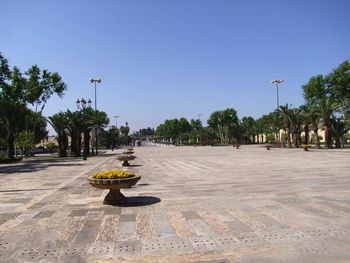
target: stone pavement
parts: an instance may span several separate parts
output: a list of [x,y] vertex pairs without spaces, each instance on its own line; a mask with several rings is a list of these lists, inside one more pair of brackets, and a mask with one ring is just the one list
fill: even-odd
[[121,207],[103,205],[102,201],[107,192],[91,187],[85,179],[95,171],[121,167],[116,157],[122,150],[111,152],[84,161],[80,159],[54,160],[33,160],[11,165],[0,165],[0,262],[200,262],[350,262],[350,150],[311,150],[307,152],[297,149],[273,149],[268,151],[261,146],[242,146],[239,150],[232,147],[147,147],[135,149],[136,160],[131,162],[133,170],[143,178],[134,188],[122,190],[134,205]]

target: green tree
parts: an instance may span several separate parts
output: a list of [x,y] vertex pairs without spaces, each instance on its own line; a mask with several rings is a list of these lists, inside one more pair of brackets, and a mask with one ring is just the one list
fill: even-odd
[[253,117],[249,116],[246,116],[242,118],[241,123],[243,139],[245,144],[255,143],[256,129],[256,122]]
[[331,95],[336,101],[340,105],[340,109],[344,116],[349,122],[350,118],[350,61],[345,61],[342,63],[330,73],[327,75],[326,79],[329,89]]
[[21,155],[23,155],[23,153],[27,153],[28,151],[28,149],[32,149],[35,145],[35,144],[33,140],[32,132],[30,131],[21,131],[20,133],[19,131],[18,137],[17,135],[16,145],[21,151]]
[[68,121],[66,114],[62,112],[61,112],[48,117],[48,121],[55,131],[56,131],[57,135],[58,149],[58,153],[59,157],[67,157],[68,139],[67,133]]
[[50,72],[46,69],[42,70],[36,65],[32,65],[25,73],[27,77],[26,82],[26,90],[25,94],[26,98],[26,102],[33,105],[35,109],[34,121],[33,130],[33,137],[35,138],[36,134],[35,134],[37,122],[36,116],[41,116],[42,112],[46,105],[48,101],[53,94],[57,94],[62,99],[64,92],[67,88],[66,84],[63,82],[61,76],[56,72]]
[[203,131],[202,133],[203,129],[202,122],[201,123],[200,119],[191,119],[190,123],[191,129],[191,139],[197,143],[195,144],[202,143],[203,143],[202,139]]
[[220,144],[223,145],[228,145],[231,137],[231,139],[234,135],[237,137],[240,135],[237,132],[239,125],[237,114],[236,110],[232,108],[228,108],[228,109],[221,111],[216,111],[211,114],[209,119],[208,120],[208,125],[217,133],[220,140]]
[[[14,159],[14,141],[18,132],[20,131],[19,126],[25,122],[25,117],[28,111],[26,105],[31,104],[36,105],[36,114],[39,105],[41,106],[41,110],[39,110],[39,115],[41,115],[42,110],[50,97],[53,93],[57,93],[59,95],[63,95],[63,91],[66,87],[58,73],[51,73],[45,70],[42,74],[38,67],[36,66],[31,67],[26,73],[27,78],[23,76],[19,69],[15,67],[11,70],[6,59],[0,54],[0,115],[0,124],[5,126],[6,131],[7,153],[9,159]],[[33,142],[37,138],[36,134],[37,128],[37,123],[38,115],[34,114],[33,137]],[[39,130],[43,132],[45,130]]]
[[319,114],[316,106],[314,105],[307,104],[306,107],[308,108],[304,110],[303,111],[304,118],[307,118],[307,120],[310,124],[311,129],[313,132],[316,144],[316,146],[319,150],[321,148],[318,134],[320,118],[320,114]]
[[310,78],[310,79],[307,83],[302,86],[303,90],[303,95],[306,101],[310,104],[315,104],[317,100],[321,99],[327,96],[329,96],[329,91],[327,87],[325,78],[321,75],[317,75]]
[[280,110],[283,117],[284,125],[284,130],[286,131],[287,135],[287,144],[288,148],[290,148],[292,147],[291,140],[291,123],[290,121],[291,109],[287,102],[287,104],[284,106],[280,106]]
[[310,113],[310,107],[309,109],[308,105],[302,105],[299,107],[301,111],[301,114],[303,122],[304,134],[304,144],[307,145],[309,144],[309,129],[310,125],[311,125],[309,116],[308,116]]
[[263,144],[263,138],[265,134],[265,139],[267,139],[267,136],[273,134],[274,130],[275,115],[274,113],[270,113],[265,115],[264,115],[260,118],[257,121],[258,126],[259,128],[259,132],[261,136],[261,141]]
[[71,156],[76,157],[82,156],[81,155],[81,143],[83,128],[83,117],[81,112],[79,111],[75,111],[73,112],[69,110],[68,109],[65,113],[67,120],[67,129],[69,133],[71,140],[70,149],[71,147]]
[[316,102],[316,108],[322,120],[323,125],[323,129],[325,133],[325,148],[329,150],[332,146],[330,127],[331,123],[330,122],[332,116],[335,110],[336,106],[336,105],[333,100],[329,97],[325,98],[319,99]]
[[122,126],[120,127],[120,131],[122,135],[122,136],[127,137],[129,134],[130,130],[129,126],[125,125],[126,126]]
[[334,136],[335,144],[335,148],[341,148],[342,143],[341,142],[349,130],[349,128],[344,121],[344,120],[337,118],[331,118],[330,122],[331,126],[330,125],[332,136]]
[[301,113],[301,110],[296,108],[291,108],[289,114],[289,118],[291,126],[292,137],[293,145],[296,149],[297,148],[300,146],[301,140],[301,128],[303,121]]
[[14,145],[15,139],[19,130],[19,125],[24,122],[25,117],[27,113],[27,109],[25,103],[24,91],[25,89],[25,80],[20,72],[18,68],[14,67],[12,72],[9,67],[8,62],[0,53],[0,86],[0,125],[6,130],[5,141],[6,139],[7,156],[10,160],[14,159],[15,150]]
[[182,117],[183,118],[180,118],[178,123],[179,135],[179,141],[181,145],[182,143],[183,145],[184,141],[188,141],[189,137],[189,134],[191,130],[191,126],[187,119]]
[[[95,110],[91,117],[91,122],[93,125],[93,129],[91,130],[92,136],[94,139],[94,146],[99,145],[97,141],[97,138],[101,130],[102,131],[109,123],[109,119],[104,111],[101,111],[97,110],[96,112]],[[97,132],[97,137],[96,135]],[[96,154],[97,156],[97,151]]]

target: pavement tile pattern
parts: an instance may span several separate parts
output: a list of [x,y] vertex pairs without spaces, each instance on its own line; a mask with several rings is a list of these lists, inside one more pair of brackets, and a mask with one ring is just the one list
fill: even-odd
[[136,157],[130,168],[143,177],[136,186],[122,191],[129,198],[131,206],[109,206],[102,203],[107,191],[91,187],[85,178],[99,170],[121,168],[121,164],[115,157],[123,151],[110,151],[84,161],[80,159],[45,160],[41,159],[28,160],[18,164],[0,165],[0,262],[209,262],[350,262],[350,150],[311,150],[307,152],[297,149],[272,149],[268,151],[263,146],[242,146],[239,150],[232,147],[142,147],[134,149]]

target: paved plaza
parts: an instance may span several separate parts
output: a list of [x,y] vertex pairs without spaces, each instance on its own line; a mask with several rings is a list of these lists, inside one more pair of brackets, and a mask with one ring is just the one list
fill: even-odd
[[113,206],[103,205],[103,199],[108,191],[94,188],[88,184],[87,177],[97,171],[122,167],[116,158],[123,150],[110,151],[84,161],[80,159],[36,159],[10,165],[0,165],[0,262],[267,262],[350,262],[350,150],[311,150],[307,152],[300,149],[272,149],[268,151],[262,146],[242,146],[239,150],[232,147],[145,147],[135,148],[136,159],[131,162],[133,170],[142,177],[136,186],[122,191],[130,200],[130,206]]

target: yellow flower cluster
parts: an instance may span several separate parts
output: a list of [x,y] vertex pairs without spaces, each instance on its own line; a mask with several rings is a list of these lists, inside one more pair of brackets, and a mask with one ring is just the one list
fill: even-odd
[[130,171],[118,170],[109,170],[105,171],[99,172],[93,175],[92,178],[97,179],[119,179],[133,177],[136,175],[134,173]]

